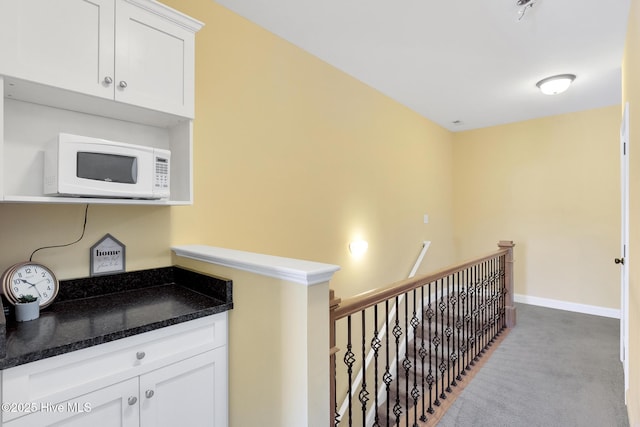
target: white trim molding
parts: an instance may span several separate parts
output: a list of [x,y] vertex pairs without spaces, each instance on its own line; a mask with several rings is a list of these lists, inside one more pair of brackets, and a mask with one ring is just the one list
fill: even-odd
[[334,273],[340,270],[340,266],[296,259],[287,258],[204,245],[182,245],[171,248],[178,256],[267,276],[309,286],[330,281]]
[[570,302],[538,297],[519,294],[515,294],[514,297],[515,302],[563,310],[611,318],[619,319],[621,314],[620,310],[616,309],[603,307]]

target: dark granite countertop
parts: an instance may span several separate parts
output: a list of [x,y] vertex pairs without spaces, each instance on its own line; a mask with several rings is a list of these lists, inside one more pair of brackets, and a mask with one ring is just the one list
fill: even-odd
[[[41,311],[39,319],[20,323],[15,321],[12,313],[5,317],[4,310],[0,310],[0,369],[6,369],[11,367],[130,336],[225,311],[233,308],[232,293],[232,284],[230,280],[198,273],[178,267],[165,267],[106,276],[61,281],[59,294],[54,303]],[[6,326],[6,336],[2,331]]]

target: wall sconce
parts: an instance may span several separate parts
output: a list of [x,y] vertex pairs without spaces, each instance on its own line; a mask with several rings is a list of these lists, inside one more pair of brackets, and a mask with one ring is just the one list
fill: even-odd
[[560,94],[568,89],[570,85],[575,79],[577,75],[569,74],[563,74],[546,78],[539,81],[536,85],[541,91],[543,94],[550,95]]
[[351,254],[355,257],[361,257],[367,251],[368,247],[368,242],[364,240],[354,240],[349,243],[349,250]]

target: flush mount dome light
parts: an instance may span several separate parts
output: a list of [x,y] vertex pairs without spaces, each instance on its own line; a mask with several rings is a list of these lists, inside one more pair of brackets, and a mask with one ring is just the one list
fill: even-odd
[[548,95],[552,95],[559,94],[567,90],[571,83],[575,80],[576,76],[572,74],[563,74],[546,78],[539,81],[536,85],[541,91],[544,94]]

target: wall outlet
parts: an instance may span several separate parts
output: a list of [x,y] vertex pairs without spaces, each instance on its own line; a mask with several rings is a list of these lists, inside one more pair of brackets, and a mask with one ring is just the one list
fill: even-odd
[[424,217],[423,218],[424,224],[428,224],[429,220],[429,216],[428,214],[424,214]]

